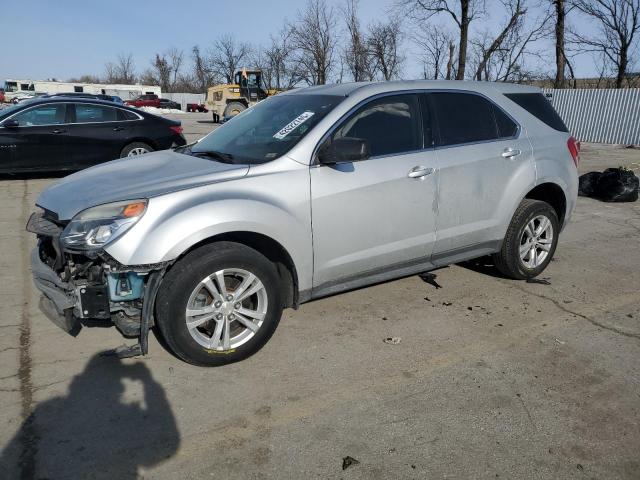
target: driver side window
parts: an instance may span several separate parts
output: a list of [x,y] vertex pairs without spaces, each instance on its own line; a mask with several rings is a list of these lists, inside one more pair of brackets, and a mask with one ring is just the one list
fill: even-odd
[[423,143],[418,96],[414,94],[403,94],[382,97],[368,103],[359,109],[351,116],[332,134],[332,141],[343,138],[354,138],[365,140],[368,144],[371,157],[399,154],[418,150],[423,148]]
[[20,126],[60,125],[65,123],[66,108],[66,104],[58,103],[53,104],[48,104],[28,109],[13,116],[12,118],[18,121]]

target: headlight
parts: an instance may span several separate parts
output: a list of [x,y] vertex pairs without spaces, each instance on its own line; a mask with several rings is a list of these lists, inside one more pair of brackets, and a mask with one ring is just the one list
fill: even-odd
[[75,250],[93,250],[100,249],[109,242],[122,235],[136,223],[144,215],[148,201],[144,199],[117,202],[93,207],[78,213],[65,228],[61,236],[63,246]]

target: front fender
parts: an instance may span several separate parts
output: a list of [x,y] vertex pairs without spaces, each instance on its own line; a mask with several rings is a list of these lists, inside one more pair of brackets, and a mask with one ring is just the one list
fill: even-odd
[[277,175],[264,174],[175,192],[150,199],[145,215],[130,231],[106,247],[105,251],[123,265],[142,265],[173,261],[199,242],[221,234],[236,232],[249,232],[264,235],[276,241],[288,252],[297,270],[300,290],[311,288],[312,268],[312,247],[308,168],[298,168],[287,172],[280,171]]

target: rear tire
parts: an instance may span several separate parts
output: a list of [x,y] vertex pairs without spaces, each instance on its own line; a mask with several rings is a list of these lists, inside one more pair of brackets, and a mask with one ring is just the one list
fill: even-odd
[[558,218],[556,212],[548,203],[538,200],[524,199],[516,210],[506,233],[500,252],[493,255],[494,262],[499,271],[510,278],[522,280],[535,277],[544,271],[551,260],[556,248],[560,231]]
[[[165,276],[158,292],[155,308],[157,325],[164,340],[176,356],[189,363],[201,366],[220,366],[245,359],[260,350],[273,334],[280,320],[283,308],[278,274],[274,264],[256,250],[241,244],[230,242],[218,242],[192,251],[174,265]],[[220,288],[220,278],[224,279],[224,289]]]
[[149,145],[145,143],[141,142],[134,142],[124,147],[120,154],[120,158],[122,158],[140,155],[154,151],[154,149]]
[[247,108],[243,103],[237,102],[230,102],[225,109],[224,114],[224,118],[228,119],[232,118],[237,115],[243,111]]

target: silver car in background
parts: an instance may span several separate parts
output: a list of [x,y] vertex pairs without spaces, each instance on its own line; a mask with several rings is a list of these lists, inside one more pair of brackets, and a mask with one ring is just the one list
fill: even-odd
[[146,353],[148,329],[156,326],[170,349],[184,361],[212,367],[240,360],[258,351],[275,331],[283,310],[320,297],[490,254],[501,273],[516,280],[534,277],[544,270],[554,254],[560,232],[569,220],[576,201],[579,146],[538,88],[481,82],[403,81],[311,87],[278,94],[247,110],[196,143],[179,149],[110,162],[66,177],[42,192],[27,228],[40,238],[31,260],[34,279],[42,294],[41,308],[50,319],[74,335],[84,323],[113,323],[126,336],[140,338],[139,343],[118,353],[124,356]]

